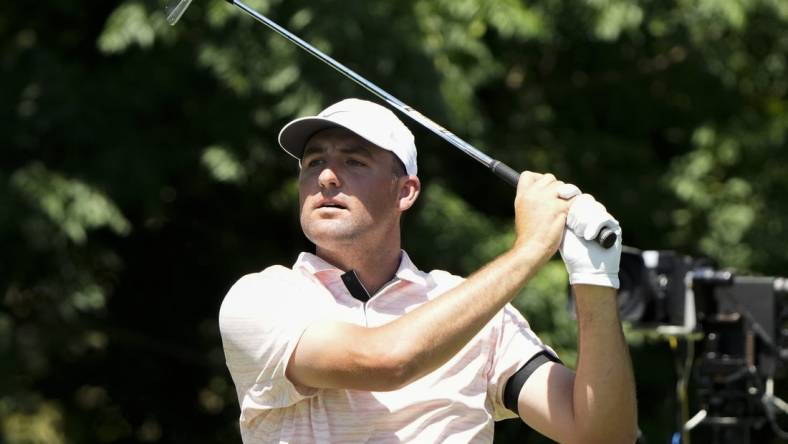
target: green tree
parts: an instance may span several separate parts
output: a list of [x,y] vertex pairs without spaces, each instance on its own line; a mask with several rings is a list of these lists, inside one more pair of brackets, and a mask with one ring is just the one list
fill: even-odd
[[[0,178],[0,243],[4,251],[0,276],[0,441],[11,443],[104,442],[237,442],[237,400],[223,360],[216,318],[222,295],[237,277],[275,263],[292,263],[296,252],[310,247],[299,231],[296,213],[295,163],[276,146],[276,134],[285,122],[346,96],[370,97],[368,93],[220,0],[196,0],[177,27],[167,26],[161,4],[150,0],[8,3],[0,16],[0,132],[5,136]],[[365,2],[249,0],[253,6],[480,148],[520,169],[550,171],[594,194],[622,221],[626,244],[710,256],[721,265],[752,273],[787,274],[785,177],[787,109],[788,3],[781,0],[656,2],[643,0],[373,0]],[[411,125],[417,137],[424,196],[406,221],[406,247],[419,266],[467,274],[511,243],[512,190],[430,133]],[[574,323],[564,309],[564,267],[556,260],[515,301],[535,329],[570,363],[574,362]],[[670,357],[665,344],[648,341],[632,344],[642,405],[641,422],[650,442],[666,442],[672,427]],[[498,441],[539,438],[515,423],[499,425]]]

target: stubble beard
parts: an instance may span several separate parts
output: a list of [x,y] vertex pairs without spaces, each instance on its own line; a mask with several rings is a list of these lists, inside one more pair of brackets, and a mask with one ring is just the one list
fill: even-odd
[[357,221],[323,219],[310,221],[302,215],[301,220],[302,230],[307,238],[319,249],[334,251],[341,249],[378,248],[384,241],[385,233],[390,232],[392,227],[384,228],[381,224],[391,225],[391,223],[371,220]]
[[323,248],[334,249],[338,247],[343,247],[356,243],[363,237],[362,233],[366,230],[356,221],[317,218],[312,220],[307,216],[301,215],[301,224],[302,230],[307,238],[319,248]]

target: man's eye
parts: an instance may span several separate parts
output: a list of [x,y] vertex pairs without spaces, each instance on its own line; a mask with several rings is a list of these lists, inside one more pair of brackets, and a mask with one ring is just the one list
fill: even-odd
[[308,159],[306,162],[306,166],[309,167],[313,167],[321,165],[323,162],[323,160],[318,158],[318,159],[312,158],[314,159]]
[[365,166],[365,163],[358,160],[354,159],[351,158],[346,161],[347,164],[353,166]]

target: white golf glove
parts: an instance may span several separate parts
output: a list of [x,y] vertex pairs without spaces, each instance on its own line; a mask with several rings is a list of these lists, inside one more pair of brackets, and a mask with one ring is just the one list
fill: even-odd
[[[622,244],[622,231],[618,221],[606,211],[605,207],[588,194],[581,194],[575,198],[569,211],[567,219],[567,226],[559,250],[569,274],[570,284],[585,284],[619,288],[619,279],[618,275]],[[594,240],[603,227],[608,227],[616,233],[617,239],[612,247],[605,249]]]

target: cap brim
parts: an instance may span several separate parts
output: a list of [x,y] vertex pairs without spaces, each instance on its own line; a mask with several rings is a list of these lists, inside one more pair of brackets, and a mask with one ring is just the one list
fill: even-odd
[[316,133],[321,130],[334,127],[345,127],[331,120],[319,117],[304,117],[294,120],[281,129],[278,138],[279,145],[289,154],[297,159],[301,159],[305,145],[310,138]]

